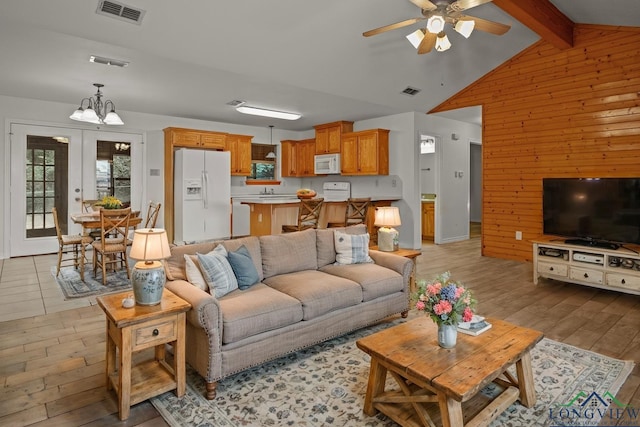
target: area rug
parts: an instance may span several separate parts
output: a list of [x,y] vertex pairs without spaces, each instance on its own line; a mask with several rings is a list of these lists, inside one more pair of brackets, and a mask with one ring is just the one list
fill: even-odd
[[[204,399],[205,385],[203,379],[188,366],[187,373],[187,391],[183,398],[177,398],[173,392],[168,392],[150,400],[170,426],[217,426],[232,427],[265,425],[276,426],[397,426],[394,422],[383,415],[368,418],[362,411],[368,376],[370,357],[356,347],[355,340],[405,320],[396,319],[337,338],[232,376],[219,383],[216,399],[209,401]],[[594,403],[589,401],[595,396],[611,401],[633,368],[633,362],[614,359],[544,338],[532,351],[532,364],[534,372],[537,403],[529,409],[516,402],[492,422],[491,426],[514,426],[597,425],[606,408],[599,413],[593,409]],[[490,396],[496,391],[489,385],[481,392]],[[580,409],[585,416],[580,417],[576,415]]]
[[92,269],[85,267],[84,276],[84,281],[80,280],[80,272],[73,267],[64,267],[60,269],[60,274],[56,276],[56,267],[51,267],[51,272],[62,291],[66,299],[79,298],[124,291],[131,288],[131,283],[125,270],[119,270],[115,272],[107,272],[107,286],[102,285],[102,276],[99,272],[95,278]]

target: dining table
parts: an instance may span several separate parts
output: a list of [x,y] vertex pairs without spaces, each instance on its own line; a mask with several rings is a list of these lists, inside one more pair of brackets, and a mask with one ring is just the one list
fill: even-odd
[[[82,235],[89,234],[88,230],[99,229],[102,227],[100,216],[100,211],[95,211],[96,212],[70,214],[73,223],[82,225],[83,229]],[[142,218],[140,216],[140,211],[133,211],[129,221],[129,226],[135,229],[142,222]],[[84,261],[79,264],[81,281],[84,281],[84,271],[85,249],[84,245],[81,245],[81,260]]]

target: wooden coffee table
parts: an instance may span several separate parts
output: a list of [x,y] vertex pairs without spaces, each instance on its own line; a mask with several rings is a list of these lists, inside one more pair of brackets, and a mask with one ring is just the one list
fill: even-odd
[[[485,426],[518,399],[526,407],[534,406],[536,400],[531,363],[530,351],[543,337],[542,332],[521,327],[496,319],[488,318],[494,327],[476,337],[458,333],[457,346],[449,350],[439,347],[437,341],[437,325],[426,315],[405,323],[371,335],[357,341],[357,346],[371,356],[370,372],[363,412],[371,417],[380,411],[402,426],[430,426],[440,424],[444,426]],[[478,392],[492,381],[505,390],[493,400]],[[399,387],[386,390],[387,373],[391,375]],[[515,364],[516,376],[506,370]]]

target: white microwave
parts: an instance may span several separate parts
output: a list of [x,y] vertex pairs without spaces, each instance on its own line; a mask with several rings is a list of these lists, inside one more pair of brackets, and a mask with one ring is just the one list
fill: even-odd
[[340,154],[329,154],[315,155],[314,160],[314,173],[318,175],[331,174],[339,174],[341,166],[340,163]]

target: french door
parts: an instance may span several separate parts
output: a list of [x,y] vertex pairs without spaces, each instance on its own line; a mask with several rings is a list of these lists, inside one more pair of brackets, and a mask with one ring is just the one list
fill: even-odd
[[119,180],[129,184],[130,203],[133,209],[140,206],[142,189],[142,135],[108,132],[101,132],[59,127],[17,124],[11,123],[10,210],[9,256],[33,255],[58,252],[58,245],[51,207],[57,207],[62,234],[76,234],[82,232],[81,227],[71,221],[70,214],[82,212],[82,199],[93,199],[98,197],[97,183],[98,147],[102,144],[124,144],[128,146],[130,174],[129,180]]

